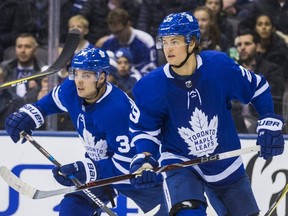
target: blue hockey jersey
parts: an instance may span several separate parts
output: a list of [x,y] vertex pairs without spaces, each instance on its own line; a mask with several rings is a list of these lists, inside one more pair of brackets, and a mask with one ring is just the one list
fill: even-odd
[[155,42],[151,35],[141,30],[131,28],[131,35],[129,39],[128,44],[124,45],[119,43],[118,39],[114,35],[110,35],[108,39],[104,43],[102,47],[103,49],[108,50],[109,50],[115,53],[118,49],[122,47],[126,47],[131,51],[133,58],[133,64],[136,69],[143,75],[145,75],[153,69],[155,69],[157,61],[156,50]]
[[[164,165],[193,159],[197,157],[212,155],[218,153],[234,150],[240,148],[240,141],[236,131],[230,111],[232,100],[239,100],[245,104],[252,102],[261,116],[267,113],[274,113],[273,104],[269,86],[264,78],[238,65],[224,53],[213,51],[204,51],[196,55],[197,65],[197,69],[191,76],[181,77],[171,71],[171,67],[167,64],[154,70],[140,80],[134,87],[133,92],[135,103],[130,120],[130,130],[132,138],[132,145],[136,145],[138,153],[145,152],[158,153],[160,147],[161,155],[160,162]],[[193,166],[202,178],[211,183],[220,184],[238,179],[245,172],[241,157],[234,158]]]
[[[110,165],[103,164],[102,166],[104,170],[100,171],[101,177],[104,178],[110,177],[115,175],[128,174],[131,159],[136,153],[135,146],[131,149],[128,129],[129,127],[129,114],[131,110],[132,102],[124,92],[107,82],[107,89],[104,95],[94,104],[85,104],[84,99],[78,96],[74,81],[66,79],[62,84],[56,87],[47,95],[36,103],[45,113],[47,116],[55,113],[68,112],[83,144],[86,149],[86,156],[88,156],[95,161],[103,161],[99,163],[106,163]],[[129,181],[124,182],[129,184]]]

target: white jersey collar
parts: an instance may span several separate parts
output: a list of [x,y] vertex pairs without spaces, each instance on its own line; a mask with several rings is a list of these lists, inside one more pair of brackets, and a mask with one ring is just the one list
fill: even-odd
[[[169,66],[169,63],[168,63],[164,65],[163,70],[167,78],[174,78],[171,74],[169,68],[170,64]],[[197,54],[196,55],[197,69],[198,69],[202,66],[203,62],[201,56]]]
[[104,94],[103,94],[101,98],[99,98],[99,101],[98,99],[96,103],[100,103],[103,99],[109,95],[112,90],[112,85],[108,82],[106,82],[106,90]]

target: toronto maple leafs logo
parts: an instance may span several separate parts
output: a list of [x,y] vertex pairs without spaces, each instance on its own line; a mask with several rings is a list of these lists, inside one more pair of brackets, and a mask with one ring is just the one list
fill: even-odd
[[103,140],[101,139],[95,143],[95,138],[89,131],[84,128],[83,133],[83,138],[80,136],[79,136],[86,150],[86,151],[90,158],[96,161],[107,158],[107,148],[108,148],[106,140]]
[[80,114],[78,117],[77,125],[78,129],[82,129],[82,137],[79,132],[79,135],[80,139],[86,150],[86,151],[90,158],[96,161],[107,158],[107,152],[108,146],[106,140],[101,139],[96,141],[95,139],[95,135],[94,137],[93,134],[86,129],[86,124],[84,115]]
[[178,132],[180,135],[188,145],[188,149],[190,150],[189,155],[197,156],[198,157],[205,156],[209,156],[209,154],[213,153],[218,145],[217,134],[218,121],[218,117],[216,116],[213,117],[209,123],[207,115],[197,108],[196,108],[194,112],[192,114],[191,119],[189,122],[191,126],[191,130],[190,128],[186,128],[184,127],[178,128]]

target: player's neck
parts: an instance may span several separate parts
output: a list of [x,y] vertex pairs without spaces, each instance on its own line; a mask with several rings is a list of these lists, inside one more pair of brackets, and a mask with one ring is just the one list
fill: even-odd
[[100,89],[98,95],[97,92],[93,98],[85,98],[85,102],[88,104],[92,104],[97,102],[105,93],[107,88],[106,84],[101,88]]
[[178,68],[172,67],[173,71],[177,74],[181,76],[188,76],[193,74],[197,68],[197,62],[195,54],[192,54],[187,61],[182,67]]

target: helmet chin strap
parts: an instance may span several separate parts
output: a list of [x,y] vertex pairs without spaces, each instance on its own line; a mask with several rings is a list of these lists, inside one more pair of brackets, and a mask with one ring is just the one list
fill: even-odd
[[190,54],[189,51],[189,45],[187,45],[186,48],[186,54],[187,52],[186,57],[179,65],[170,65],[175,68],[180,68],[186,63],[188,59],[193,53],[193,50]]

